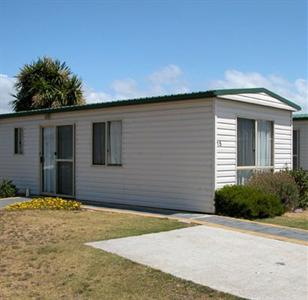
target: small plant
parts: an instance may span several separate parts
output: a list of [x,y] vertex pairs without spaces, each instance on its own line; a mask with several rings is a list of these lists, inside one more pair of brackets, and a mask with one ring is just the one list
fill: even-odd
[[282,214],[284,210],[283,206],[277,196],[269,193],[266,193],[255,188],[250,186],[236,185],[222,187],[224,188],[216,191],[215,196],[215,206],[217,214],[225,215],[233,217],[238,217],[250,219],[273,217]]
[[289,171],[289,173],[294,179],[297,185],[299,192],[299,203],[298,205],[299,207],[304,209],[308,207],[308,171],[306,171],[302,169],[297,169],[299,170],[295,170]]
[[268,172],[255,173],[248,182],[247,185],[255,188],[267,193],[276,195],[280,200],[284,207],[286,211],[292,210],[298,207],[299,201],[299,193],[297,185],[293,177],[286,171],[281,171],[272,173]]
[[16,195],[16,187],[11,180],[3,179],[1,183],[0,184],[0,198],[13,197]]
[[69,200],[65,200],[61,198],[55,198],[47,197],[45,198],[35,198],[30,201],[20,202],[10,205],[5,208],[8,210],[13,210],[34,209],[42,209],[61,210],[80,210],[81,206],[81,203],[77,201]]

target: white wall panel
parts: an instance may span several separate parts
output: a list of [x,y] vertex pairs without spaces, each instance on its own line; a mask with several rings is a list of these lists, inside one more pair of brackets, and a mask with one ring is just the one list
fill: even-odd
[[[76,195],[77,199],[177,209],[213,212],[214,174],[214,162],[213,147],[214,139],[213,100],[205,99],[175,102],[122,107],[52,114],[45,118],[45,116],[25,117],[22,122],[15,119],[6,119],[0,120],[0,140],[5,142],[0,143],[0,177],[12,178],[19,188],[30,186],[34,193],[39,193],[39,126],[70,124],[76,124]],[[122,120],[123,136],[123,167],[92,166],[92,123],[106,120]],[[13,130],[18,125],[25,129],[25,154],[19,157],[13,155]]]
[[293,120],[293,124],[294,128],[295,129],[299,130],[300,134],[300,167],[305,168],[303,169],[308,170],[308,120],[301,120],[303,121],[297,120]]
[[[291,111],[284,110],[275,108],[246,103],[241,103],[240,101],[232,101],[217,99],[216,102],[216,136],[217,142],[222,146],[217,146],[216,155],[216,188],[220,188],[227,184],[236,184],[237,180],[237,172],[236,168],[237,164],[237,118],[240,117],[246,118],[270,120],[274,122],[274,164],[275,170],[280,170],[287,167],[292,169],[292,130]],[[246,102],[249,95],[245,95],[245,100]],[[256,100],[253,98],[252,102]]]

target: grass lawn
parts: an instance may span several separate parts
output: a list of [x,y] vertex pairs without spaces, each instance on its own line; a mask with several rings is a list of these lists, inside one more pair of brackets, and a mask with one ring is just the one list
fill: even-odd
[[308,230],[308,210],[303,211],[305,212],[299,213],[287,213],[282,216],[274,217],[275,218],[260,219],[256,221],[274,224],[297,228],[304,229]]
[[0,299],[163,299],[238,299],[238,298],[189,282],[135,263],[115,255],[83,245],[85,242],[115,238],[169,230],[185,227],[189,225],[165,219],[160,219],[113,213],[86,211],[73,212],[67,211],[0,211]]

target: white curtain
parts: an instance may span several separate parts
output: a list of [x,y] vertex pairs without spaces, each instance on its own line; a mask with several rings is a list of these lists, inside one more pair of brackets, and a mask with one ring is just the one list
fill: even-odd
[[112,121],[110,122],[109,123],[109,153],[108,157],[109,159],[108,163],[111,164],[116,165],[120,165],[121,163],[122,141],[122,122],[120,121]]
[[273,126],[271,121],[267,121],[259,120],[257,124],[257,137],[258,141],[257,158],[257,165],[260,166],[271,166],[272,164],[272,134],[273,134],[272,130]]
[[44,128],[43,131],[43,151],[44,149],[43,157],[44,155],[43,172],[44,181],[43,183],[44,187],[43,188],[44,192],[53,193],[55,192],[55,185],[54,181],[55,175],[55,160],[54,156],[55,150],[55,128],[50,127],[48,128]]

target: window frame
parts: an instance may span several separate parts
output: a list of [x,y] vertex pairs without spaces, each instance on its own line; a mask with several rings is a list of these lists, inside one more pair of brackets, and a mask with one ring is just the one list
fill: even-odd
[[[236,119],[236,180],[237,184],[239,184],[238,179],[238,171],[251,170],[252,172],[256,172],[264,170],[269,171],[274,171],[275,167],[275,150],[274,152],[275,142],[274,138],[275,136],[275,121],[270,119],[255,118],[251,117],[241,116],[237,116]],[[255,159],[255,165],[251,166],[238,166],[238,119],[248,119],[254,121],[255,135],[255,149],[254,153]],[[258,121],[264,121],[271,122],[272,126],[271,143],[271,165],[269,166],[261,166],[257,164],[258,160],[257,155],[258,157],[258,151],[257,151],[259,143],[258,138]]]
[[[15,127],[14,130],[14,155],[23,155],[24,153],[24,129],[21,127]],[[17,137],[17,141],[16,139]]]
[[[92,133],[92,156],[91,163],[92,167],[123,167],[123,120],[121,119],[115,119],[109,120],[99,120],[92,122],[92,129],[91,127]],[[121,122],[121,163],[119,164],[112,164],[108,162],[109,140],[109,126],[110,122]],[[104,122],[105,126],[105,141],[104,148],[105,146],[104,152],[105,156],[104,163],[102,164],[98,164],[94,163],[94,124],[99,124]]]

